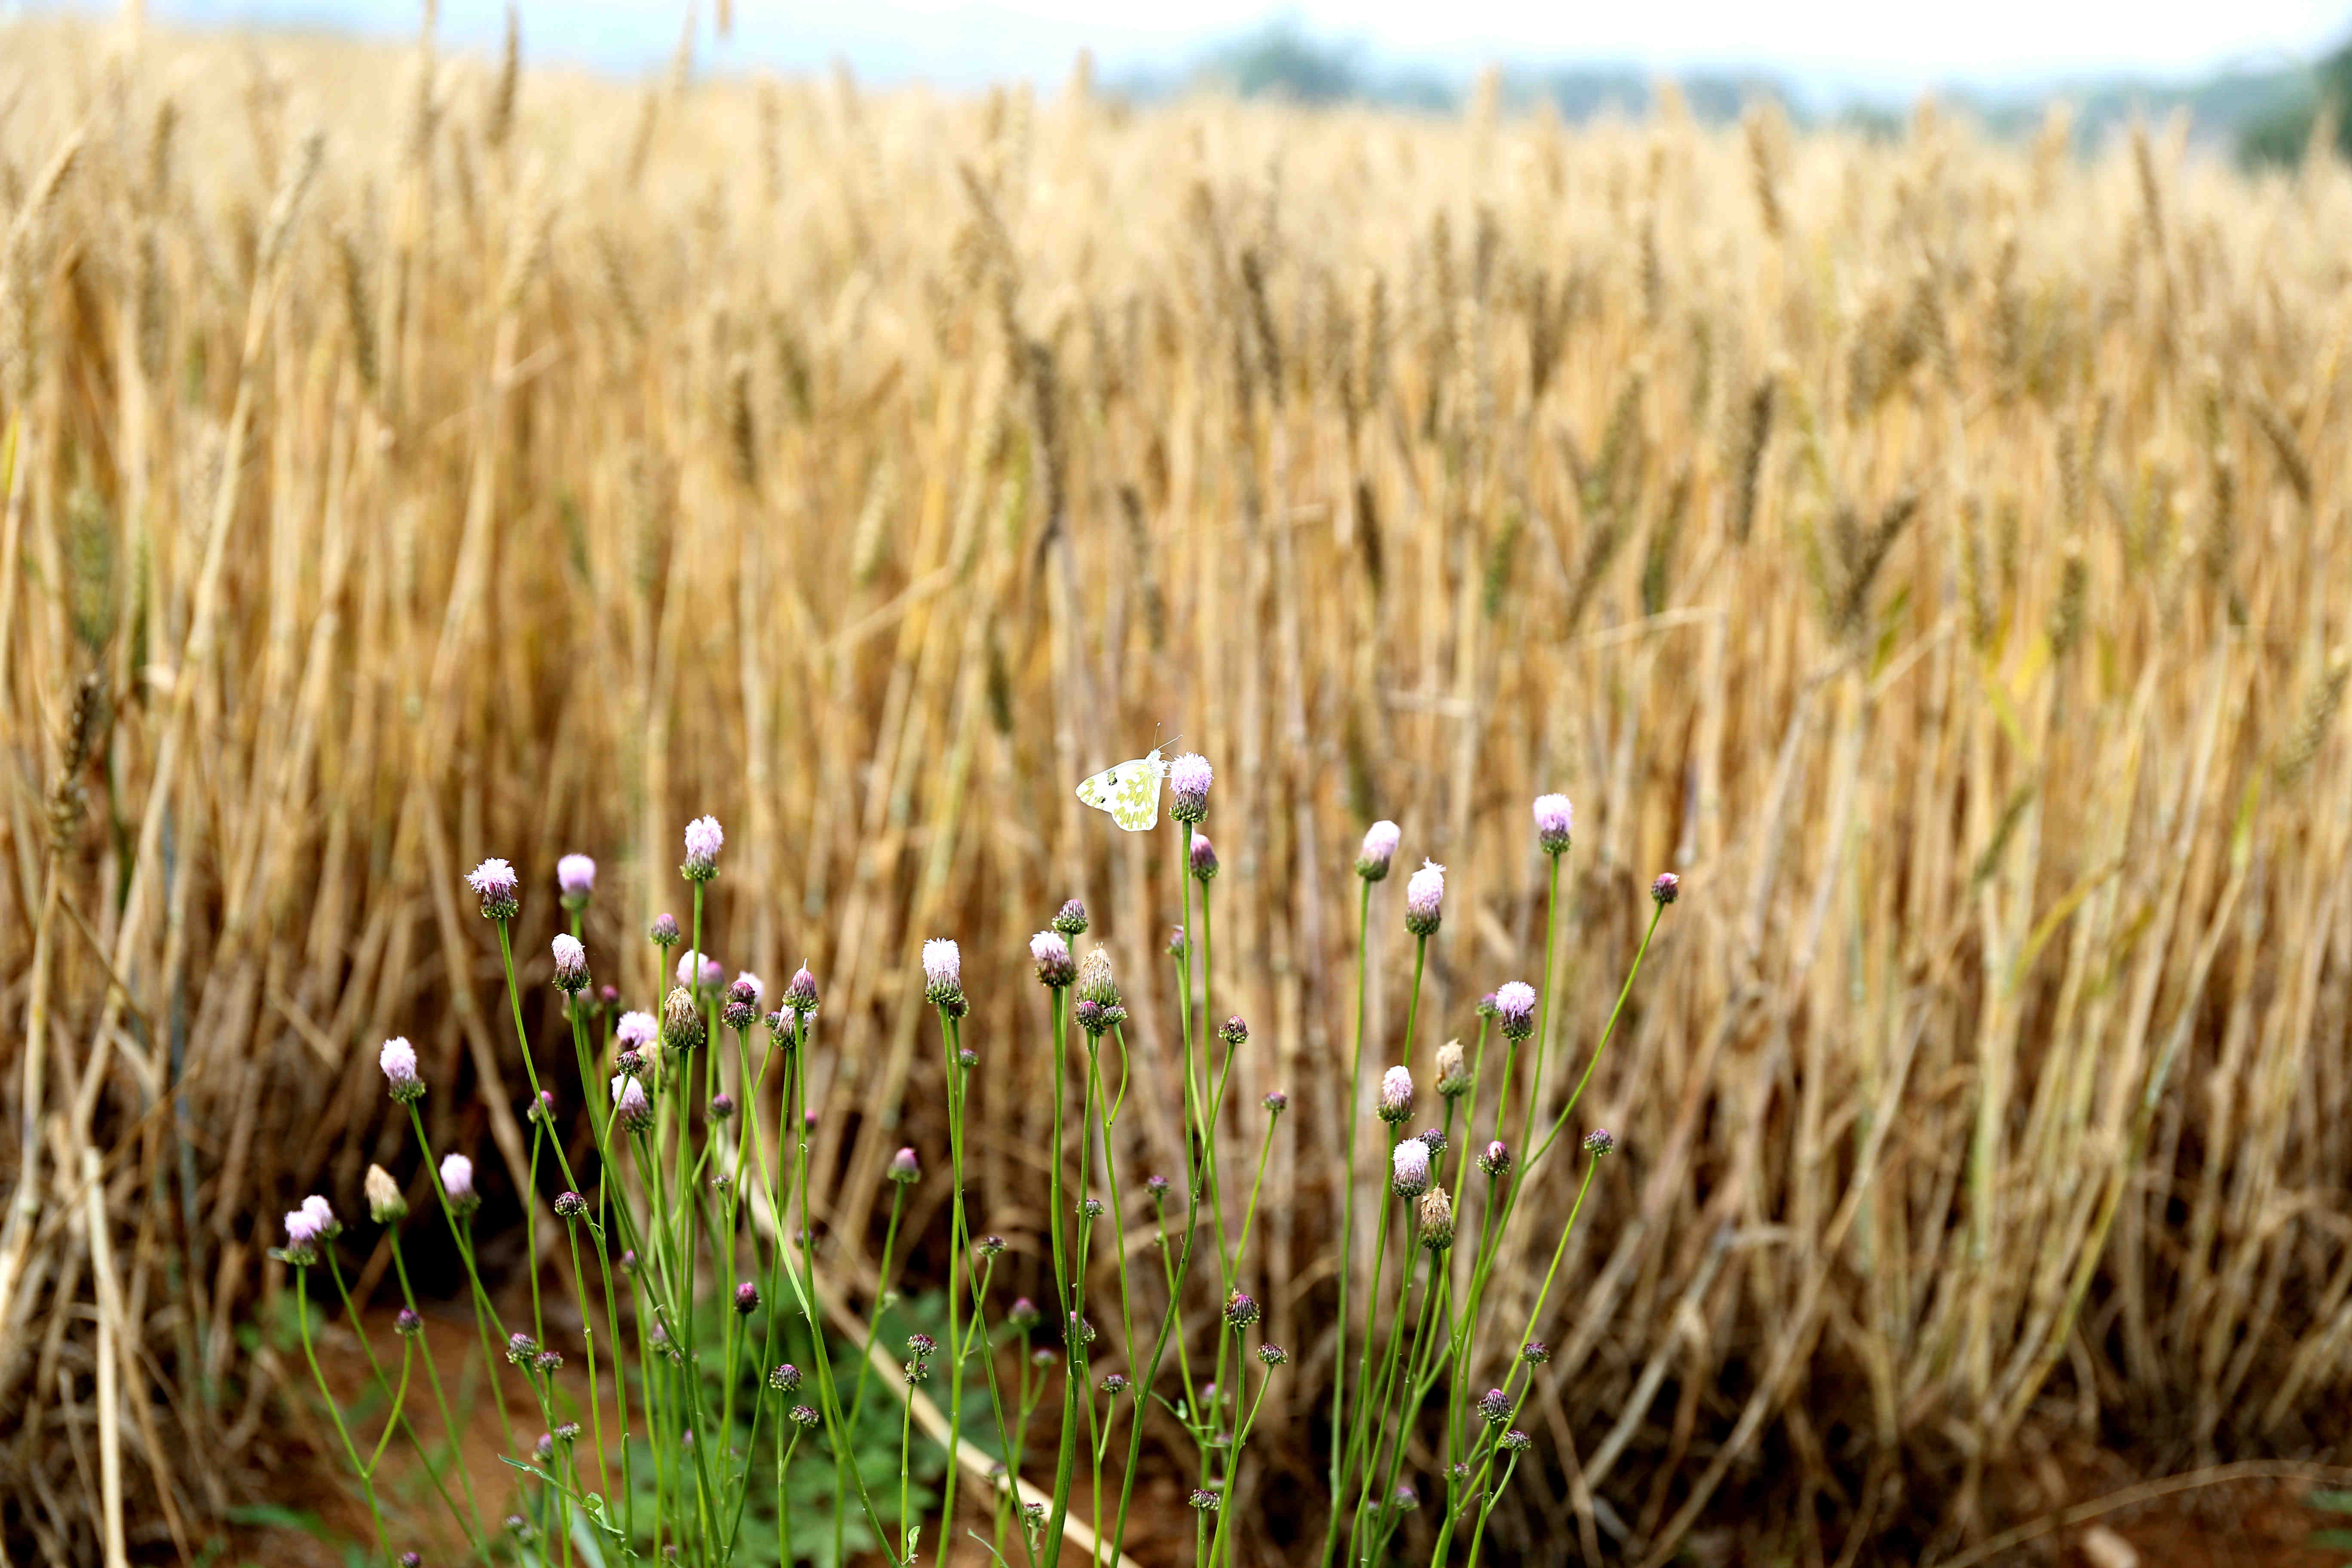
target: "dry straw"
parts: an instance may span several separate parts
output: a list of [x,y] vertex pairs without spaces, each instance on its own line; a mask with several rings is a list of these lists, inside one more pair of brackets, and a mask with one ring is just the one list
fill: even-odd
[[[156,1518],[184,1545],[302,1444],[282,1361],[243,1352],[236,1327],[273,1309],[263,1219],[314,1188],[353,1206],[381,1107],[368,1051],[405,1031],[440,1083],[501,1074],[483,933],[457,903],[457,870],[496,845],[539,880],[516,945],[544,952],[556,855],[586,847],[605,865],[591,947],[623,953],[667,897],[672,824],[704,808],[744,824],[741,896],[707,943],[734,966],[828,976],[816,1184],[838,1282],[866,1289],[888,1159],[940,1103],[908,971],[924,933],[960,933],[974,1005],[974,1212],[1034,1242],[1047,1054],[1020,945],[1039,908],[1174,909],[1167,858],[1107,835],[1069,785],[1171,730],[1218,759],[1230,1005],[1258,1023],[1234,1100],[1292,1096],[1268,1166],[1266,1332],[1297,1356],[1254,1441],[1300,1453],[1329,1375],[1333,1156],[1351,980],[1349,846],[1383,815],[1453,879],[1422,1003],[1440,1040],[1540,941],[1541,873],[1522,815],[1544,789],[1577,799],[1557,1028],[1590,1041],[1659,867],[1682,873],[1682,906],[1591,1102],[1621,1145],[1565,1270],[1524,1482],[1490,1532],[1498,1557],[1558,1540],[1654,1565],[1717,1513],[1815,1561],[1948,1551],[2004,1527],[1991,1476],[2068,1432],[2124,1444],[2147,1464],[2301,1451],[2340,1441],[2352,1327],[2340,1177],[2352,1157],[2352,753],[2342,723],[2352,552],[2343,504],[2352,182],[2335,165],[2251,181],[2147,134],[2076,162],[2058,121],[2028,153],[1923,115],[1902,138],[1531,117],[1438,121],[1234,105],[860,94],[852,83],[706,84],[639,91],[435,52],[134,36],[95,73],[99,34],[20,22],[0,48],[0,1515],[61,1562]],[[1103,931],[1129,986],[1139,1072],[1169,1071],[1159,921]],[[507,1092],[434,1094],[433,1135],[474,1137],[505,1214],[524,1152]],[[1174,1119],[1149,1102],[1119,1124],[1123,1171],[1181,1168]],[[1495,1285],[1506,1317],[1532,1301],[1528,1236],[1511,1232]]]

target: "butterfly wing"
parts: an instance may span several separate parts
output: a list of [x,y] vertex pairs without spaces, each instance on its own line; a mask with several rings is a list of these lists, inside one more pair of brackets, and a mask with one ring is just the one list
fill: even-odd
[[1166,765],[1156,750],[1147,757],[1126,762],[1086,778],[1076,787],[1077,797],[1086,804],[1111,815],[1118,826],[1129,831],[1149,830],[1157,821],[1159,799]]

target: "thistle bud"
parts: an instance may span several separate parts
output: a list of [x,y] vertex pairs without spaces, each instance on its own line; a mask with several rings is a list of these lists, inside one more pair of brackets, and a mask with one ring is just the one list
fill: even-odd
[[1090,952],[1077,970],[1075,992],[1076,1000],[1073,1015],[1089,1036],[1097,1037],[1124,1022],[1127,1016],[1108,952],[1098,946]]
[[759,1003],[762,987],[759,976],[747,971],[740,973],[726,992],[720,1016],[722,1026],[739,1032],[747,1031],[760,1016]]
[[460,1214],[469,1214],[479,1207],[480,1200],[475,1189],[473,1163],[467,1156],[451,1152],[440,1162],[439,1173],[443,1190],[452,1208]]
[[1507,1146],[1498,1140],[1489,1143],[1476,1161],[1479,1170],[1492,1178],[1508,1175],[1513,1167],[1513,1156]]
[[1407,886],[1405,924],[1409,933],[1424,938],[1436,932],[1441,926],[1445,867],[1425,859],[1423,866],[1410,877]]
[[1286,1090],[1276,1089],[1266,1093],[1262,1101],[1263,1107],[1270,1113],[1277,1116],[1288,1109],[1289,1098]]
[[412,1308],[403,1307],[395,1317],[394,1325],[396,1334],[404,1338],[415,1338],[423,1332],[424,1324],[422,1317]]
[[1024,1296],[1016,1298],[1007,1310],[1006,1321],[1017,1331],[1026,1331],[1034,1328],[1040,1320],[1039,1310],[1031,1300]]
[[1185,753],[1175,758],[1170,766],[1168,782],[1171,795],[1170,815],[1174,820],[1194,825],[1204,818],[1208,794],[1213,782],[1213,769],[1205,758],[1196,753]]
[[1497,1440],[1497,1447],[1505,1452],[1515,1454],[1525,1453],[1531,1446],[1531,1439],[1526,1432],[1514,1428],[1504,1433]]
[[1154,1173],[1148,1176],[1144,1184],[1145,1190],[1155,1205],[1163,1205],[1171,1190],[1171,1184],[1164,1175]]
[[919,1180],[921,1174],[919,1157],[912,1147],[901,1147],[890,1159],[886,1174],[890,1182],[903,1185],[911,1184]]
[[400,1184],[379,1164],[370,1163],[363,1180],[363,1189],[373,1220],[379,1225],[397,1225],[408,1215],[408,1205]]
[[1654,879],[1651,891],[1655,904],[1663,906],[1674,903],[1678,896],[1679,879],[1674,872],[1663,872]]
[[1090,1220],[1102,1217],[1106,1211],[1105,1205],[1100,1198],[1090,1196],[1082,1201],[1079,1211],[1085,1217]]
[[656,916],[648,929],[648,939],[658,947],[665,949],[675,945],[682,940],[681,929],[674,915],[666,912]]
[[1476,1013],[1481,1018],[1491,1019],[1496,1016],[1498,1011],[1497,995],[1493,991],[1483,994],[1476,1007]]
[[1224,1309],[1224,1320],[1228,1327],[1237,1331],[1256,1322],[1260,1315],[1260,1308],[1255,1300],[1244,1291],[1236,1289],[1230,1292]]
[[655,1123],[655,1114],[640,1079],[624,1074],[614,1078],[611,1087],[614,1102],[614,1119],[628,1132],[644,1132],[649,1131]]
[[566,933],[559,933],[552,940],[551,945],[554,966],[553,982],[557,989],[574,996],[591,984],[585,947],[579,940]]
[[537,1342],[529,1333],[518,1331],[510,1334],[505,1355],[512,1365],[526,1366],[534,1360],[540,1349]]
[[979,1052],[969,1047],[960,1047],[957,1052],[957,1064],[967,1071],[977,1067],[980,1060]]
[[708,881],[717,875],[716,860],[725,840],[720,825],[714,816],[705,816],[689,823],[684,830],[685,860],[680,868],[681,876],[690,881]]
[[675,972],[677,983],[679,986],[694,988],[698,992],[718,992],[724,974],[723,967],[716,958],[689,950],[678,961]]
[[961,984],[960,947],[953,940],[934,938],[925,941],[922,952],[926,1000],[955,1018],[965,1016],[967,1006]]
[[567,1220],[573,1220],[584,1215],[588,1207],[584,1197],[577,1192],[567,1190],[557,1196],[552,1205],[555,1214]]
[[1506,1037],[1515,1041],[1523,1040],[1534,1032],[1537,999],[1534,988],[1524,982],[1511,981],[1498,987],[1496,994],[1497,1024]]
[[501,858],[487,858],[464,879],[479,898],[481,913],[486,918],[498,921],[511,920],[519,909],[519,879],[509,862]]
[[1443,1187],[1432,1187],[1419,1201],[1419,1239],[1423,1247],[1433,1252],[1441,1252],[1450,1247],[1454,1242],[1455,1224],[1454,1210],[1450,1198]]
[[1088,928],[1087,910],[1082,900],[1073,897],[1064,903],[1052,921],[1051,928],[1066,939],[1083,934]]
[[737,1108],[732,1097],[722,1091],[712,1098],[708,1108],[709,1118],[713,1121],[724,1123],[731,1119]]
[[644,1011],[630,1011],[621,1015],[615,1025],[615,1041],[623,1050],[633,1049],[642,1051],[656,1043],[658,1037],[658,1026],[653,1015]]
[[1419,1134],[1419,1140],[1428,1151],[1433,1161],[1442,1157],[1448,1146],[1449,1140],[1441,1126],[1433,1125]]
[[1511,1418],[1514,1402],[1501,1388],[1491,1388],[1474,1402],[1474,1409],[1491,1426],[1502,1426]]
[[1195,832],[1191,837],[1189,852],[1189,871],[1195,880],[1205,883],[1214,879],[1219,868],[1219,862],[1213,845],[1205,835]]
[[562,856],[557,863],[556,873],[562,904],[566,909],[577,911],[586,905],[593,890],[596,873],[596,862],[585,854],[572,853]]
[[821,1418],[815,1410],[805,1405],[796,1405],[788,1413],[788,1418],[796,1426],[805,1430],[813,1428],[818,1425]]
[[683,1054],[700,1047],[706,1041],[706,1026],[693,995],[683,984],[671,990],[665,1000],[661,1022],[661,1043],[669,1051]]
[[749,1279],[739,1283],[734,1291],[733,1301],[734,1310],[740,1315],[748,1317],[758,1310],[760,1296],[756,1284]]
[[422,1561],[421,1553],[412,1550],[402,1553],[399,1559],[400,1568],[421,1568]]
[[1219,1509],[1221,1500],[1219,1492],[1212,1489],[1197,1489],[1189,1495],[1188,1503],[1192,1509],[1205,1512],[1214,1512]]
[[1533,816],[1540,847],[1544,853],[1556,858],[1570,847],[1573,819],[1572,805],[1566,795],[1559,794],[1548,794],[1538,797],[1533,804]]
[[419,1074],[416,1052],[406,1038],[395,1037],[385,1041],[380,1051],[380,1066],[387,1080],[390,1097],[404,1105],[423,1097],[426,1089]]
[[1518,1358],[1530,1366],[1547,1364],[1550,1358],[1550,1352],[1547,1344],[1541,1341],[1531,1341],[1522,1345]]
[[1391,1496],[1390,1504],[1391,1510],[1397,1513],[1410,1512],[1418,1509],[1420,1502],[1417,1491],[1408,1483],[1399,1482]]
[[1384,819],[1374,823],[1365,833],[1355,866],[1356,874],[1368,883],[1384,880],[1389,874],[1401,837],[1401,830],[1395,822]]
[[1391,1151],[1391,1191],[1397,1197],[1416,1198],[1427,1190],[1430,1181],[1431,1163],[1426,1146],[1416,1139],[1405,1139],[1397,1143]]
[[936,1342],[927,1333],[917,1332],[910,1335],[907,1342],[908,1353],[918,1360],[928,1360],[937,1350]]
[[1076,978],[1076,969],[1066,939],[1059,933],[1049,930],[1035,933],[1029,942],[1038,981],[1051,990],[1068,987]]
[[816,983],[811,971],[803,964],[796,970],[785,989],[782,998],[783,1005],[804,1019],[814,1016],[820,1007]]
[[1189,953],[1189,942],[1185,929],[1181,924],[1172,928],[1172,933],[1166,950],[1171,956],[1181,959]]
[[1448,1100],[1454,1100],[1467,1092],[1473,1085],[1459,1040],[1448,1040],[1435,1052],[1436,1087],[1440,1095]]
[[776,1366],[768,1373],[768,1385],[771,1390],[788,1394],[797,1390],[801,1384],[802,1373],[794,1364],[786,1362]]
[[1588,1152],[1597,1157],[1610,1153],[1615,1147],[1614,1136],[1605,1129],[1596,1129],[1585,1137],[1583,1144]]
[[329,1215],[323,1215],[307,1201],[304,1205],[285,1214],[283,1220],[287,1242],[281,1253],[286,1261],[300,1266],[311,1264],[317,1260],[319,1245],[327,1237]]
[[1230,1017],[1219,1027],[1219,1037],[1231,1048],[1238,1048],[1246,1044],[1249,1038],[1249,1029],[1245,1021],[1237,1015]]
[[975,1250],[982,1258],[993,1258],[1004,1251],[1007,1244],[1003,1237],[992,1234],[981,1237]]
[[1259,1347],[1256,1353],[1262,1363],[1270,1369],[1286,1364],[1290,1356],[1285,1348],[1277,1344],[1267,1342]]
[[1378,1114],[1381,1120],[1392,1124],[1402,1122],[1411,1116],[1414,1099],[1414,1084],[1409,1068],[1402,1064],[1386,1069],[1379,1088]]
[[1109,1398],[1115,1399],[1128,1389],[1130,1382],[1124,1374],[1114,1373],[1103,1378],[1099,1385],[1103,1394]]

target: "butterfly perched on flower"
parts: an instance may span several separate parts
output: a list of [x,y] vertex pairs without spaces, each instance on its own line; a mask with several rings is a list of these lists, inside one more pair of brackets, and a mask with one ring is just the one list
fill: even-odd
[[1161,748],[1155,747],[1147,756],[1121,763],[1087,778],[1076,786],[1076,796],[1083,802],[1110,815],[1118,826],[1130,832],[1150,830],[1157,821],[1162,784],[1171,764],[1162,760]]

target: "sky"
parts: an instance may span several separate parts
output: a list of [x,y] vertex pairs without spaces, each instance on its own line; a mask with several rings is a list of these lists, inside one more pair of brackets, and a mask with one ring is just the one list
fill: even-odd
[[[1357,44],[1369,62],[1469,72],[1487,62],[1627,64],[1658,70],[1696,66],[1761,68],[1822,92],[1907,93],[1937,83],[2009,88],[2121,72],[2159,78],[2190,77],[2227,64],[2272,65],[2315,57],[2352,29],[2352,0],[1969,0],[1965,5],[1892,4],[1880,0],[1637,0],[1600,5],[1592,0],[1293,0],[1274,9],[1263,0],[1190,0],[1179,6],[1129,0],[860,0],[855,4],[736,0],[734,37],[709,47],[715,0],[701,0],[707,64],[820,70],[838,57],[877,84],[919,78],[955,88],[1011,77],[1058,80],[1079,46],[1092,47],[1107,77],[1141,69],[1179,70],[1205,49],[1286,17],[1316,39]],[[528,53],[617,69],[646,68],[667,58],[684,15],[683,0],[520,0]],[[406,33],[415,27],[415,0],[150,0],[150,16],[205,22],[254,20]],[[492,40],[502,27],[503,0],[442,0],[442,33],[455,43]]]

